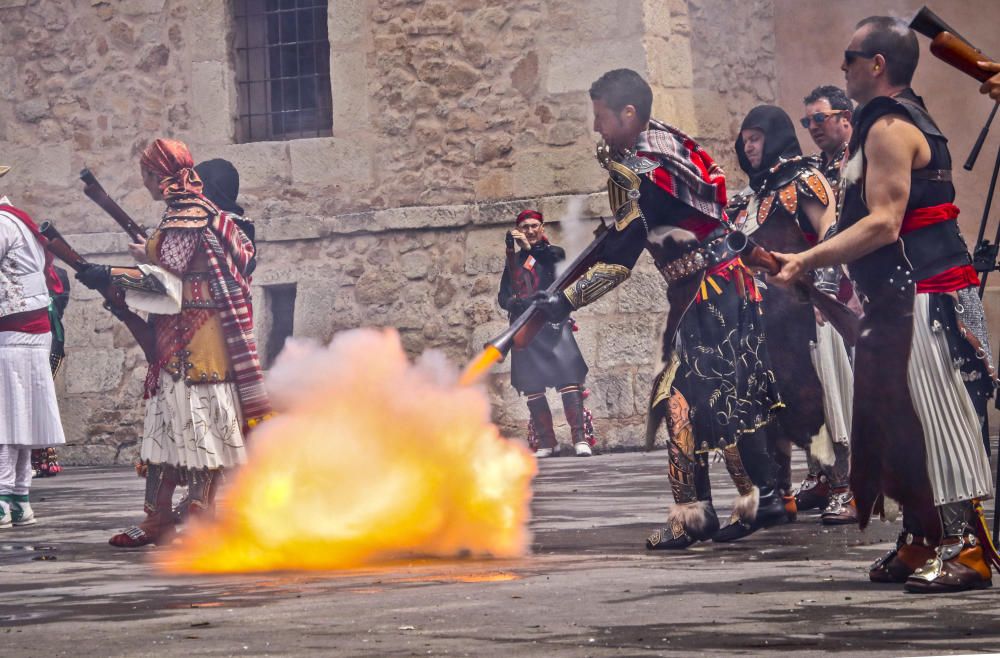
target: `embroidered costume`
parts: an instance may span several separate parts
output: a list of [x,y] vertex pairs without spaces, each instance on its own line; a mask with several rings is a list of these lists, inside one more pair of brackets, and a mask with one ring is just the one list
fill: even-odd
[[[665,419],[669,438],[669,475],[675,502],[669,513],[669,528],[652,533],[646,544],[649,549],[678,549],[709,538],[728,541],[737,520],[760,528],[785,516],[781,500],[771,485],[766,450],[755,434],[770,422],[780,402],[764,338],[759,292],[752,275],[727,245],[723,211],[726,202],[725,177],[707,153],[692,139],[668,125],[652,121],[631,152],[613,156],[603,147],[597,156],[609,174],[608,189],[615,225],[595,265],[563,292],[573,309],[594,301],[626,279],[643,249],[648,249],[668,285],[669,313],[663,339],[663,369],[653,382],[647,443]],[[721,529],[713,504],[708,476],[708,462],[711,451],[721,451],[739,493],[731,524]]]
[[50,366],[51,330],[49,315],[50,294],[62,293],[61,283],[52,266],[52,256],[44,248],[44,239],[28,214],[12,205],[5,196],[0,201],[0,364],[0,511],[0,528],[34,524],[36,520],[28,499],[32,477],[31,451],[65,443]]
[[[146,412],[140,458],[147,467],[145,512],[148,520],[111,539],[113,546],[131,546],[149,543],[171,529],[175,518],[170,504],[175,486],[186,483],[189,491],[181,513],[202,513],[211,509],[222,471],[246,462],[245,432],[270,414],[256,350],[250,304],[248,266],[254,255],[253,245],[230,214],[219,209],[202,194],[202,181],[194,170],[190,154],[183,143],[158,139],[142,154],[142,168],[157,175],[167,205],[159,225],[146,242],[146,262],[134,268],[115,268],[110,271],[110,284],[124,291],[125,301],[133,309],[147,312],[155,335],[155,358],[149,365],[145,383]],[[94,283],[83,274],[77,276],[88,285]]]

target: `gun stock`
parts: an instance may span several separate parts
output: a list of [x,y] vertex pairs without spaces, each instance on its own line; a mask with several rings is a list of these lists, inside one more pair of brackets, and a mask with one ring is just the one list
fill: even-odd
[[943,31],[933,38],[930,48],[932,54],[948,64],[974,78],[980,82],[984,82],[995,74],[985,71],[978,66],[978,61],[995,61],[961,38],[947,31]]
[[[504,357],[514,348],[526,347],[546,322],[546,316],[533,302],[505,331],[487,343],[485,347],[493,347]],[[589,269],[595,263],[600,248],[611,231],[602,223],[595,232],[596,237],[552,283],[545,292],[550,295],[560,292],[568,285],[573,282]]]
[[[155,358],[155,338],[153,330],[150,324],[135,313],[127,308],[122,297],[117,296],[111,290],[101,290],[100,293],[105,300],[104,305],[111,313],[125,324],[142,349],[147,362],[152,363]],[[46,248],[54,255],[78,272],[85,268],[90,263],[71,247],[51,222],[44,222],[39,226],[39,231],[47,240]]]
[[139,242],[147,237],[147,231],[139,225],[110,197],[91,171],[85,168],[80,173],[80,178],[84,185],[84,193],[99,206],[117,223],[122,227],[134,242]]
[[[848,346],[855,346],[860,335],[860,319],[851,309],[831,295],[819,290],[811,280],[801,279],[794,283],[794,288],[804,294],[841,335]],[[741,257],[747,266],[760,269],[771,275],[777,274],[782,267],[772,253],[743,236],[742,240],[746,240],[746,245],[741,251]]]

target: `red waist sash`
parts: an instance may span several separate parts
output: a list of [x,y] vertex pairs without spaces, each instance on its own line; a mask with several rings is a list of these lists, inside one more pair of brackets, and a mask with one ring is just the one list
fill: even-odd
[[[977,274],[971,265],[963,265],[948,269],[940,273],[917,282],[917,293],[951,292],[980,284]],[[956,205],[949,203],[914,209],[907,212],[904,216],[900,232],[900,237],[921,228],[947,221],[957,221],[960,211]]]

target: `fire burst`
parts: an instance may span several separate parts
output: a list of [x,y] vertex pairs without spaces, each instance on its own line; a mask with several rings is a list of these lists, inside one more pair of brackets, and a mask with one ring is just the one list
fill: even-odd
[[327,348],[291,340],[267,378],[278,416],[259,427],[251,438],[250,463],[239,470],[227,489],[226,502],[215,521],[192,525],[165,557],[163,568],[175,573],[337,569],[376,564],[417,556],[479,556],[512,557],[524,554],[529,540],[527,521],[535,461],[525,447],[504,440],[489,419],[489,403],[481,389],[456,385],[456,374],[440,354],[426,353],[414,364],[409,364],[395,330],[354,330],[336,336]]

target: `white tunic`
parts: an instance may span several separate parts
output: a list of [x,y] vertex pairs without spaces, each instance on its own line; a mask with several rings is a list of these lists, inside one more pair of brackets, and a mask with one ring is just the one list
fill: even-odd
[[[36,334],[14,331],[0,331],[0,444],[16,445],[22,447],[43,447],[65,443],[49,362],[51,333]],[[43,248],[20,220],[7,213],[0,212],[0,317],[48,307],[49,298],[44,276],[45,255]],[[9,205],[9,201],[3,196],[0,204]]]

